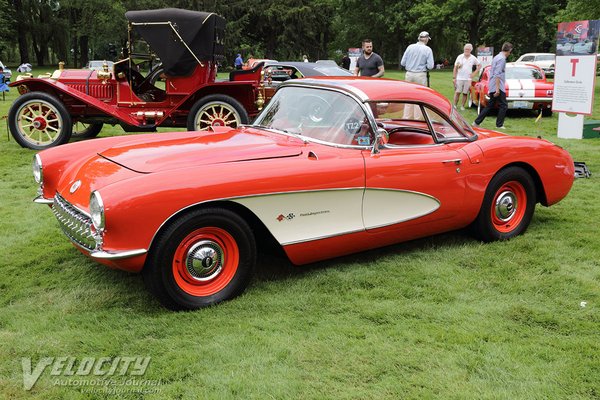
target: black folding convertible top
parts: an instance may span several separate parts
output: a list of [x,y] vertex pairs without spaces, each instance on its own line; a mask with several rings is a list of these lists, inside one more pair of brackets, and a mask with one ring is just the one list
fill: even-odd
[[[197,58],[201,61],[214,61],[223,55],[223,39],[225,24],[225,19],[215,13],[193,11],[171,8],[164,9],[137,11],[129,11],[124,14],[137,33],[143,37],[160,58],[166,73],[173,76],[182,76],[189,75],[198,63]],[[182,43],[181,39],[186,43],[190,50]],[[175,29],[181,38],[176,34],[173,29]]]

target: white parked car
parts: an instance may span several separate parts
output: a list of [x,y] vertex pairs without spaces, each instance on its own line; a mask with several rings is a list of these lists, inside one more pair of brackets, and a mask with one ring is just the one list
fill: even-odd
[[112,70],[114,63],[113,61],[99,60],[90,60],[86,66],[85,69],[100,71],[103,69],[103,66],[105,62],[108,66],[109,70]]
[[9,69],[0,61],[0,69],[1,67],[3,71],[2,73],[4,76],[6,82],[9,82],[10,80],[12,75],[12,71]]
[[553,76],[555,67],[555,54],[551,53],[527,53],[522,55],[516,62],[519,63],[526,63],[535,65],[539,67],[544,71],[545,75]]

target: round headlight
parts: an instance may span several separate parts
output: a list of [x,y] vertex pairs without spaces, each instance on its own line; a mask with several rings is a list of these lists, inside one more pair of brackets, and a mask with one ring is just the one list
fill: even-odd
[[101,196],[100,196],[99,192],[95,191],[90,194],[90,203],[89,208],[93,226],[97,231],[101,231],[105,228],[105,224],[104,207]]
[[36,182],[41,185],[43,181],[43,175],[41,158],[40,157],[37,153],[34,157],[32,166],[33,170],[33,175]]

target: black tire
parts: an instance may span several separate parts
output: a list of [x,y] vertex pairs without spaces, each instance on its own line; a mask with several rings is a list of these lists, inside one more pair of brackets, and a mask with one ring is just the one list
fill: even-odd
[[490,182],[486,190],[480,211],[473,225],[475,235],[484,242],[509,239],[525,232],[534,213],[536,201],[536,193],[535,184],[529,173],[518,167],[508,167],[498,172]]
[[542,114],[544,117],[548,117],[552,116],[552,112],[553,113],[551,108],[545,108],[543,109],[542,110]]
[[[236,127],[242,124],[249,124],[249,119],[248,114],[240,102],[230,96],[224,95],[208,95],[197,101],[192,108],[188,116],[187,129],[190,131],[206,130],[213,126],[221,126]],[[201,116],[205,117],[200,121]]]
[[9,128],[14,139],[23,147],[37,150],[41,150],[63,144],[68,142],[71,136],[72,123],[71,118],[66,108],[61,101],[52,95],[41,92],[30,92],[17,98],[11,106],[8,117]]
[[96,123],[86,124],[79,122],[73,124],[71,137],[75,139],[87,139],[96,137],[101,131],[103,127],[103,123]]
[[229,210],[220,208],[212,208],[201,210],[195,210],[178,218],[159,234],[149,254],[142,274],[147,287],[165,307],[174,310],[191,310],[213,305],[240,295],[248,285],[256,262],[256,245],[254,236],[250,227],[240,216]]

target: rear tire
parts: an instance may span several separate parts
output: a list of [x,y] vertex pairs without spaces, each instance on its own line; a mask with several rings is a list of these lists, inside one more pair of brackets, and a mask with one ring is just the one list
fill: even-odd
[[536,199],[535,184],[531,176],[524,169],[517,167],[509,167],[497,173],[487,187],[480,211],[473,225],[476,236],[482,241],[487,242],[510,239],[526,231],[535,210]]
[[66,108],[61,101],[54,96],[43,92],[31,92],[18,97],[11,106],[8,117],[9,121],[9,128],[14,139],[23,147],[37,150],[41,150],[60,145],[68,142],[71,136],[72,123],[71,118]]
[[153,293],[164,306],[173,310],[191,310],[212,305],[235,297],[242,293],[249,283],[256,260],[256,246],[254,236],[250,227],[240,216],[229,210],[220,208],[211,208],[202,210],[195,210],[180,217],[172,223],[158,236],[144,268],[142,274],[149,291]]
[[101,131],[103,127],[103,123],[94,123],[88,124],[80,122],[75,122],[73,125],[71,137],[77,139],[87,139],[96,137]]
[[234,128],[242,124],[249,124],[249,119],[248,114],[240,102],[230,96],[224,95],[209,95],[197,101],[190,111],[188,118],[187,127],[188,131],[203,131],[215,126],[225,126]]

